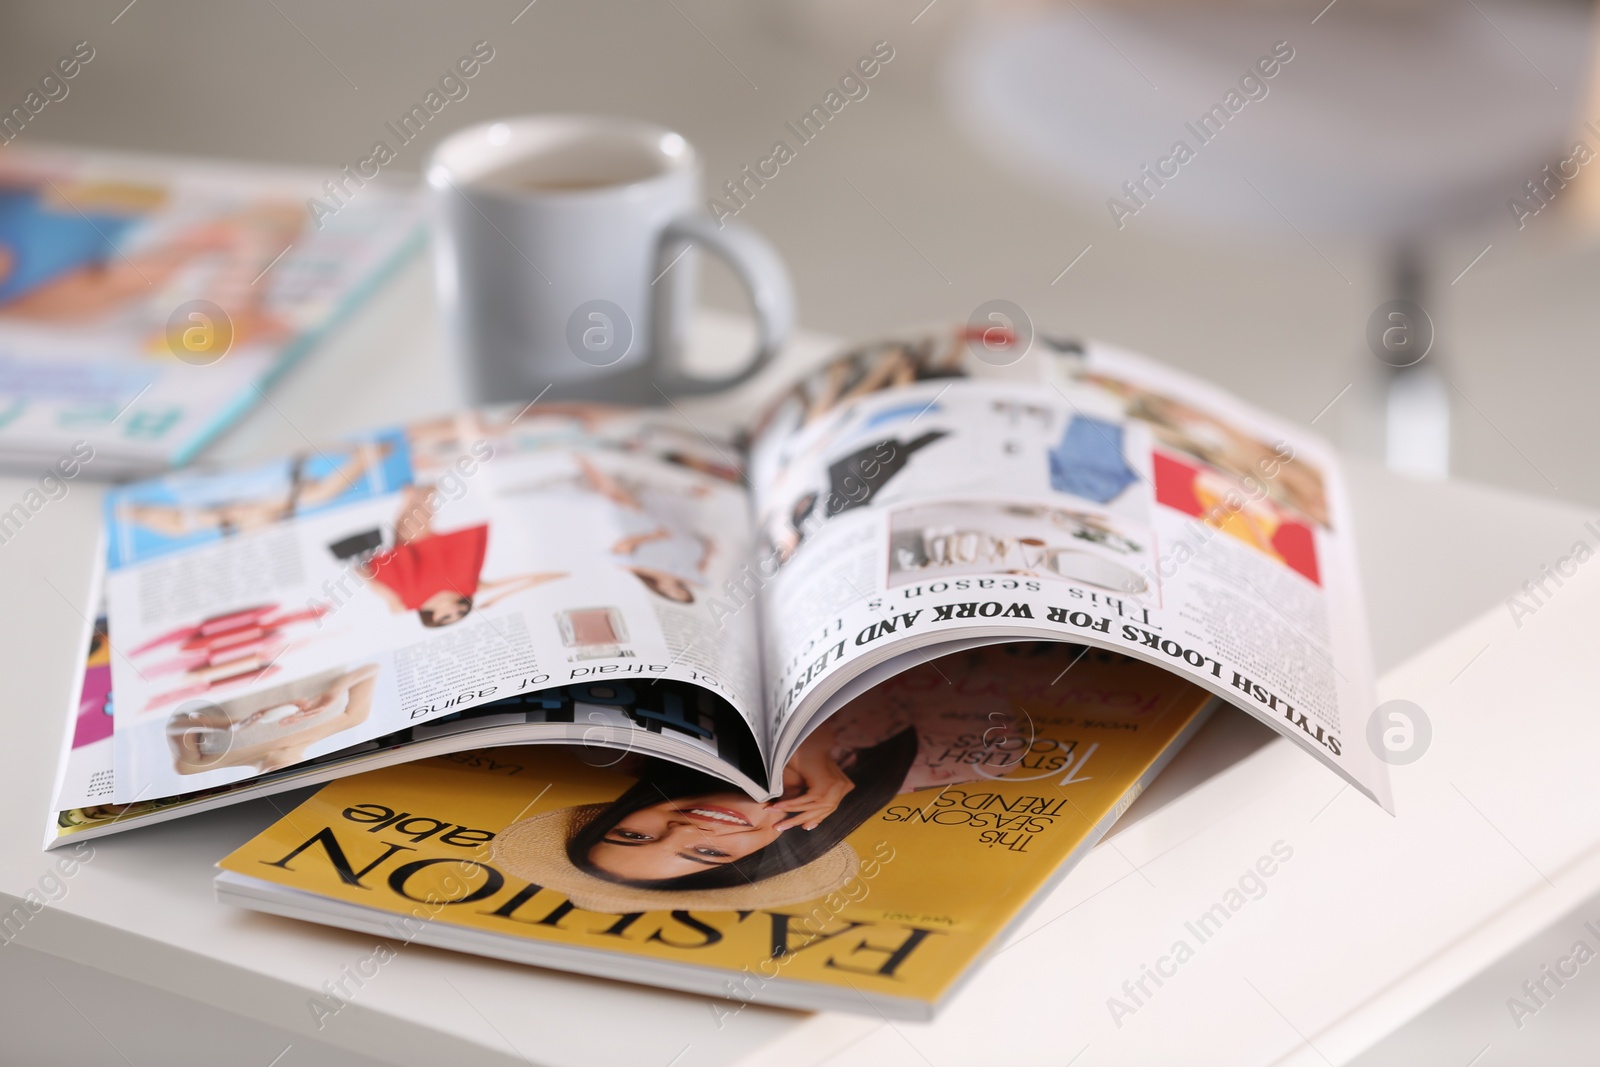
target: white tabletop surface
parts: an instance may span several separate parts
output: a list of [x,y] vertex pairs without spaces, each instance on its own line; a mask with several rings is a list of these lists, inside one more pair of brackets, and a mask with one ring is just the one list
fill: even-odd
[[[1485,704],[1540,647],[1528,633],[1549,633],[1600,598],[1578,591],[1516,630],[1500,602],[1581,535],[1585,511],[1462,483],[1409,483],[1368,465],[1350,467],[1363,575],[1384,697],[1405,696],[1476,727],[1465,734],[1440,727],[1438,754],[1395,772],[1401,817],[1391,820],[1283,742],[1263,742],[1251,726],[1225,719],[1141,803],[1143,816],[1096,851],[933,1024],[888,1024],[877,1018],[747,1008],[720,1029],[704,999],[409,946],[318,1032],[306,998],[373,949],[369,938],[225,908],[211,900],[212,863],[277,817],[260,801],[100,841],[61,899],[27,924],[17,944],[378,1061],[568,1064],[867,1063],[1067,1062],[1087,1046],[1080,1063],[1320,1063],[1345,1061],[1600,887],[1590,824],[1556,817],[1523,796],[1546,782],[1532,759],[1495,759],[1504,737]],[[87,602],[99,494],[81,481],[0,550],[0,644],[7,687],[0,713],[0,903],[8,910],[51,868],[40,842]],[[356,429],[441,412],[459,403],[433,320],[427,273],[417,262],[296,371],[209,458],[228,460],[288,451]],[[1114,1028],[1104,1003],[1278,839],[1297,849],[1276,885],[1146,1007]],[[745,331],[739,320],[707,315],[696,327],[708,352],[733,353]],[[1540,708],[1552,732],[1580,717],[1564,690],[1550,679]],[[768,384],[827,349],[826,338],[799,337]],[[694,416],[709,423],[751,407],[760,384]],[[19,498],[28,481],[3,479],[0,500]],[[93,1026],[94,1004],[72,1005]]]

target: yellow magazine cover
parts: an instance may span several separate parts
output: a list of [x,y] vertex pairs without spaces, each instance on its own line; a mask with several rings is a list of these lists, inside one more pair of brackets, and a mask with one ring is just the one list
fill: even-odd
[[414,941],[573,971],[697,991],[726,999],[726,1012],[749,1002],[928,1018],[991,944],[1099,838],[1206,716],[1210,695],[1165,671],[1112,653],[1058,644],[1014,643],[955,653],[906,671],[846,705],[814,731],[784,770],[784,796],[764,803],[696,770],[604,749],[530,746],[463,752],[334,781],[219,864],[218,897],[251,908],[370,932],[400,945]]

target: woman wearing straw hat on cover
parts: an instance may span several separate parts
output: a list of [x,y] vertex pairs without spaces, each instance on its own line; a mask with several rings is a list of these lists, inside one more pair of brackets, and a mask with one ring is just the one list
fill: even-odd
[[578,908],[612,914],[672,909],[735,910],[791,904],[822,896],[845,884],[856,873],[860,861],[846,838],[899,794],[1001,776],[1013,763],[1017,738],[1015,709],[1003,698],[963,696],[934,676],[938,688],[916,686],[917,676],[938,671],[931,667],[916,669],[854,701],[816,728],[784,768],[782,797],[768,802],[756,801],[722,781],[673,763],[651,762],[638,781],[610,803],[563,808],[518,821],[496,836],[493,847],[496,864],[509,874],[565,894]]

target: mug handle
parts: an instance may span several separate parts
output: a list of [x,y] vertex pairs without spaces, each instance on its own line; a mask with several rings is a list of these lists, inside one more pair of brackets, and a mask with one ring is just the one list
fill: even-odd
[[[795,298],[788,270],[772,245],[757,233],[735,223],[718,224],[708,216],[696,213],[683,215],[671,221],[662,232],[658,255],[658,276],[671,267],[668,255],[684,242],[701,245],[723,259],[744,284],[750,294],[757,322],[757,344],[745,367],[719,378],[700,378],[670,368],[662,374],[658,383],[664,392],[675,395],[698,395],[729,388],[747,381],[768,364],[792,333],[795,317]],[[654,321],[663,335],[670,335],[673,286],[667,285],[656,292]]]

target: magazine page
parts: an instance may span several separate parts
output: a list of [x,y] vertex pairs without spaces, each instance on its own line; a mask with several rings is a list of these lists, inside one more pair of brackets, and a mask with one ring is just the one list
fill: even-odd
[[108,622],[111,646],[117,803],[152,800],[238,782],[502,700],[584,685],[587,702],[611,709],[600,721],[576,722],[558,701],[547,712],[556,735],[720,759],[717,724],[655,683],[672,679],[714,694],[734,710],[736,727],[762,742],[755,616],[720,627],[708,594],[752,551],[748,502],[726,451],[665,414],[585,405],[531,406],[437,419],[243,470],[183,473],[114,490],[106,496]]
[[70,709],[58,767],[55,788],[55,811],[74,809],[109,801],[112,793],[113,735],[110,654],[103,597],[96,595],[96,606],[88,623],[78,675],[75,681],[76,699]]
[[1098,649],[1085,654],[1065,683],[1054,680],[1085,649],[1059,644],[1013,644],[970,651],[905,673],[843,709],[811,737],[783,771],[783,797],[765,804],[676,765],[642,760],[597,767],[564,750],[496,749],[350,777],[332,784],[219,863],[218,895],[229,902],[428,944],[710,994],[719,1018],[756,1002],[926,1018],[1005,932],[1099,837],[1202,720],[1213,698],[1174,675]]
[[760,589],[749,605],[762,616],[767,695],[781,759],[855,677],[894,661],[901,667],[926,660],[945,641],[1049,636],[1117,649],[1172,669],[1276,727],[1387,809],[1391,804],[1384,765],[1362,740],[1374,700],[1370,652],[1351,541],[1351,524],[1335,457],[1311,435],[1270,419],[1203,383],[1111,347],[957,327],[861,345],[820,369],[779,400],[757,430],[750,464],[761,546],[748,578]]
[[[106,651],[103,622],[93,641],[78,713],[65,740],[67,751],[60,767],[53,818],[45,836],[46,849],[259,797],[329,781],[341,776],[468,749],[546,743],[569,743],[590,765],[613,766],[629,755],[604,739],[598,727],[623,717],[638,723],[673,705],[688,709],[708,733],[706,749],[656,745],[637,739],[632,750],[642,753],[667,748],[669,757],[729,781],[750,795],[765,794],[767,780],[761,755],[752,735],[737,724],[737,713],[710,690],[674,681],[659,681],[647,686],[572,685],[509,698],[436,719],[251,778],[158,799],[111,803],[115,774],[108,669],[96,662]],[[493,769],[492,756],[483,760]]]
[[0,164],[0,327],[0,462],[52,462],[81,441],[92,447],[99,478],[127,470],[155,470],[186,459],[257,397],[253,387],[306,347],[420,240],[421,198],[408,186],[371,181],[339,211],[314,220],[306,208],[308,198],[324,196],[325,173],[102,153],[8,148]]
[[[671,754],[731,780],[752,794],[765,792],[767,779],[759,749],[749,731],[737,728],[733,708],[706,688],[667,680],[644,687],[575,684],[507,698],[441,717],[251,778],[156,799],[114,803],[115,763],[110,661],[112,651],[102,597],[100,606],[87,626],[86,651],[63,741],[54,795],[53,818],[45,836],[45,848],[149,824],[251,798],[328,781],[341,775],[467,748],[524,744],[541,740],[572,741],[594,765],[609,766],[623,758],[597,728],[623,717],[633,722],[646,721],[671,701],[690,710],[706,730],[709,751],[676,749]],[[551,723],[581,726],[583,736],[548,736]],[[650,751],[649,743],[635,743],[637,751]]]

